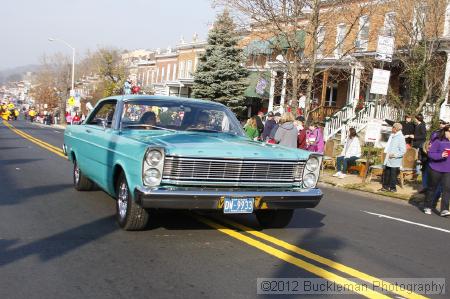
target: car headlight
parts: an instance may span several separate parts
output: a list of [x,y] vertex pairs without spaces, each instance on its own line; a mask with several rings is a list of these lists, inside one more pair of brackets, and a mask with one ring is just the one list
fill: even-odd
[[163,148],[149,147],[146,152],[143,158],[142,167],[142,181],[145,186],[156,187],[161,183],[164,166],[165,154],[165,149]]
[[313,172],[317,171],[318,168],[319,170],[320,164],[319,159],[316,157],[312,157],[307,161],[306,165],[306,169],[311,172]]
[[322,157],[318,155],[311,155],[307,161],[304,168],[303,172],[302,181],[303,188],[311,189],[316,187],[319,178],[321,165]]
[[163,157],[162,153],[158,150],[151,150],[147,153],[146,158],[146,163],[151,166],[156,166],[162,161]]
[[150,185],[158,185],[161,179],[161,173],[158,169],[152,168],[147,170],[146,170],[144,174],[144,180],[145,184]]
[[303,184],[305,188],[314,188],[316,184],[316,175],[313,173],[307,173],[303,178]]

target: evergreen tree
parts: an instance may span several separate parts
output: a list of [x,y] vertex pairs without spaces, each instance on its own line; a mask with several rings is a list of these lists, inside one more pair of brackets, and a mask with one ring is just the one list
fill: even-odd
[[247,80],[248,72],[244,66],[244,56],[242,50],[237,47],[239,37],[237,34],[235,25],[228,11],[224,11],[217,19],[208,36],[208,43],[205,54],[200,58],[198,67],[195,73],[195,78],[193,88],[193,97],[219,102],[229,107],[236,113],[240,113],[246,108],[245,103],[244,91],[247,87]]

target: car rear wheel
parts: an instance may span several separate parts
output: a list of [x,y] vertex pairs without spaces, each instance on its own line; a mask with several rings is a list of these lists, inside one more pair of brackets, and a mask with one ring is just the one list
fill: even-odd
[[77,191],[89,191],[93,189],[94,187],[94,183],[83,174],[80,169],[76,160],[74,162],[73,178],[74,186]]
[[116,218],[118,223],[121,228],[128,231],[141,230],[145,228],[149,219],[149,215],[147,211],[143,208],[138,205],[132,198],[129,190],[127,181],[125,175],[122,173],[119,178],[117,184]]
[[283,228],[287,226],[290,222],[293,216],[294,210],[290,209],[291,210],[259,210],[255,211],[256,218],[261,226],[265,228]]

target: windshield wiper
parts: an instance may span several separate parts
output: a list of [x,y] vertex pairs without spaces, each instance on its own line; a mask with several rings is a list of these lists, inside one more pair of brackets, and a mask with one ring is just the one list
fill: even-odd
[[123,128],[136,128],[143,127],[155,129],[159,130],[163,130],[172,132],[176,132],[176,130],[166,128],[152,125],[146,124],[131,124],[127,125],[124,125]]
[[209,133],[223,133],[220,131],[209,129],[193,128],[188,128],[190,129],[186,129],[186,131],[204,132]]
[[204,132],[207,133],[221,133],[230,135],[235,136],[239,135],[236,133],[229,132],[223,131],[214,130],[210,129],[191,128],[190,129],[186,129],[186,131]]

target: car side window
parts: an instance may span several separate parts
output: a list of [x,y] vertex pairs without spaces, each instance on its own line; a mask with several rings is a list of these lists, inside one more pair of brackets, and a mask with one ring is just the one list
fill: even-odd
[[112,124],[114,114],[116,106],[116,102],[115,101],[113,102],[108,102],[102,103],[94,113],[87,123],[87,124],[94,125],[102,126],[102,122],[105,121],[107,122],[107,127],[110,128]]

